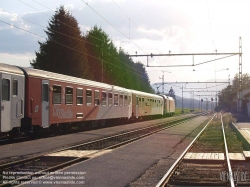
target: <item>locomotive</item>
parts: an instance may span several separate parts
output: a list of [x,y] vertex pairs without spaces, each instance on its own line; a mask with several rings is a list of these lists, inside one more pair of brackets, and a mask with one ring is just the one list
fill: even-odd
[[82,124],[97,123],[103,125],[109,120],[114,120],[127,121],[158,116],[169,116],[174,114],[175,110],[175,103],[173,98],[163,95],[157,95],[129,89],[124,88],[117,86],[88,80],[60,74],[36,69],[16,66],[0,63],[0,75],[1,79],[0,84],[0,104],[1,108],[0,119],[0,134],[20,132],[34,132],[44,129],[49,129],[65,127],[69,127],[73,124]]

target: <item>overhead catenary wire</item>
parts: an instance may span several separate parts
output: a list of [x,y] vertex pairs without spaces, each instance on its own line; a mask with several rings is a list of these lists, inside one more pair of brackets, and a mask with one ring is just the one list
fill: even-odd
[[[52,9],[34,0],[31,0],[42,6],[54,12],[57,12]],[[125,66],[138,72],[139,73],[145,74],[143,73],[145,72],[142,72],[134,68],[129,66],[129,65],[123,63],[124,66],[125,64]],[[40,12],[38,9],[35,8],[31,6],[26,3],[25,3],[20,0],[18,0],[18,1],[35,10],[39,12]],[[72,26],[60,21],[61,20],[57,20],[61,23],[71,28],[76,30],[76,28],[72,27]],[[101,47],[91,42],[89,42],[85,40],[83,41],[91,44],[99,48],[101,48]],[[104,40],[93,36],[89,34],[89,36],[90,36],[103,42],[104,42]],[[72,38],[76,38],[59,32],[58,31],[54,31],[61,34],[62,34],[66,36],[68,36]],[[40,13],[42,13],[47,16],[50,17],[51,17],[51,16],[43,12]],[[105,51],[104,52],[104,53],[109,55],[112,56],[111,54]],[[115,57],[112,57],[118,60],[119,62],[123,62],[122,61]],[[31,23],[33,23],[42,27],[44,27],[40,25],[33,22]],[[27,19],[21,18],[22,19],[26,20],[27,22]],[[79,40],[78,37],[77,39]]]
[[144,50],[133,41],[122,32],[112,24],[105,18],[92,7],[88,4],[90,3],[86,3],[84,0],[80,0],[84,3],[98,15],[109,24],[117,31],[130,41],[142,51],[145,53],[146,53]]
[[[66,36],[71,38],[82,42],[83,40],[69,35],[63,33],[52,29],[50,27],[50,30],[62,35]],[[25,18],[23,18],[19,16],[16,17],[19,17],[21,19],[36,25],[42,27],[42,28],[46,28],[46,27],[34,22],[29,20]],[[96,44],[89,42],[85,40],[84,41],[85,42],[96,46]],[[11,13],[3,9],[1,10],[7,13],[12,14],[14,13]]]
[[[38,4],[54,12],[56,12],[56,11],[40,3],[35,0],[31,0]],[[65,23],[60,21],[61,20],[58,20],[59,22],[74,29],[77,29]],[[40,11],[36,9],[29,5],[28,5],[20,0],[19,0],[20,2],[30,7],[31,8],[32,8],[38,11],[39,13]],[[89,34],[89,36],[101,41],[102,41],[104,40],[97,37],[93,36]],[[49,15],[44,13],[45,15],[51,17]],[[88,32],[87,30],[86,32]]]
[[112,0],[113,2],[120,10],[127,18],[131,20],[131,22],[133,22],[137,27],[138,25],[125,13],[117,3],[113,0]]
[[[52,40],[49,40],[57,44],[65,47],[69,49],[71,49],[75,51],[89,56],[98,60],[103,60],[101,59],[99,58],[88,54],[84,52],[78,50],[68,46],[56,41]],[[4,23],[8,25],[16,28],[26,32],[33,35],[37,36],[41,38],[46,39],[46,38],[40,35],[35,33],[19,27],[14,25],[10,23],[8,23],[0,19],[0,22]],[[104,62],[112,65],[119,68],[123,68],[121,67],[116,65],[111,63],[112,62],[109,62],[104,60],[102,61]],[[128,70],[125,69],[125,70],[138,75],[144,78],[146,77],[138,73]]]
[[127,15],[117,3],[113,0],[112,0],[113,2],[124,15],[128,18],[129,22],[129,39],[130,37],[130,22],[134,23],[134,26],[135,24],[138,28],[139,26]]
[[[136,72],[140,73],[144,74],[144,72],[142,72],[134,68],[127,65],[127,64],[124,63],[122,64],[129,68],[135,70],[133,71],[138,71]],[[17,0],[22,3],[39,12],[40,12],[39,10],[31,6],[26,3],[25,3],[20,0]],[[54,31],[65,36],[72,37],[70,38],[75,39],[79,40],[79,39],[65,34],[57,31]],[[60,21],[61,20],[57,20],[61,23],[67,26],[68,26],[73,29],[77,29],[65,23]],[[46,8],[50,9],[50,10],[54,11],[54,10],[49,8],[46,6],[42,5],[42,4],[37,2],[34,0],[33,1],[35,2]],[[97,47],[101,48],[101,47],[91,42],[89,42],[85,40],[84,41],[84,42],[89,43],[96,46]],[[40,25],[30,21],[24,18],[20,18],[23,19],[32,23],[40,26],[42,27],[44,27]],[[103,41],[103,40],[93,36],[89,35],[90,36],[95,38],[101,41]],[[45,15],[49,17],[51,16],[47,14],[43,12],[41,12]],[[111,54],[105,51],[104,52],[104,53],[109,55],[112,56]],[[118,60],[120,59],[113,57],[116,59],[121,62],[123,61]],[[92,54],[92,56],[88,54],[86,54],[92,57],[94,57]]]
[[[116,28],[106,19],[100,14],[96,11],[87,3],[82,0],[82,1],[94,11],[100,16],[113,27],[126,37],[128,39],[131,41],[130,39],[125,36],[125,34],[124,34]],[[130,17],[116,4],[114,0],[112,0],[124,15],[130,19]],[[52,9],[40,3],[35,0],[32,0],[35,2],[44,7],[53,11]],[[131,69],[134,69],[136,71],[140,72],[138,73],[144,73],[137,70],[133,68]],[[132,22],[136,25],[137,25],[134,21]],[[32,7],[28,5],[29,7],[34,8]],[[106,53],[110,55],[109,53],[105,52]],[[21,2],[23,1],[18,0]],[[93,42],[92,44],[94,45]],[[120,61],[119,58],[118,60]],[[202,64],[204,63],[199,63]],[[37,10],[36,8],[35,10]],[[47,15],[46,13],[45,15]]]

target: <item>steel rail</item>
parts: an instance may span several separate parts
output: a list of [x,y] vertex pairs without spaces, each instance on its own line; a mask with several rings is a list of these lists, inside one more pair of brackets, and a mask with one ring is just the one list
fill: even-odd
[[[162,122],[157,124],[146,127],[141,128],[137,129],[135,129],[125,132],[121,132],[123,133],[113,135],[106,137],[95,140],[93,140],[89,142],[83,143],[76,145],[64,148],[49,152],[49,153],[53,153],[70,149],[73,149],[80,146],[85,146],[89,144],[92,144],[108,140],[108,139],[117,137],[129,134],[130,133],[135,133],[144,130],[159,126],[160,125],[172,123],[174,123],[180,120],[184,120],[199,115],[198,113],[197,115],[191,116],[180,116],[180,118],[178,119]],[[40,157],[44,155],[44,153],[40,153],[42,154],[36,156],[20,160],[19,160],[12,162],[0,165],[0,169],[8,167],[11,167],[12,165],[21,164],[25,162],[28,162],[34,159],[40,158]]]
[[[169,129],[176,126],[180,124],[188,121],[198,116],[198,115],[191,117],[184,120],[185,121],[180,121],[175,124],[166,127],[162,129],[157,130],[153,132],[150,132],[148,133],[135,138],[127,140],[123,142],[115,144],[110,146],[96,151],[92,153],[87,154],[84,158],[78,158],[73,160],[66,163],[63,163],[57,166],[52,167],[52,169],[49,168],[45,170],[44,170],[40,172],[53,171],[55,169],[62,169],[62,166],[65,166],[73,164],[77,162],[78,160],[79,162],[82,161],[87,160],[86,157],[90,156],[103,151],[104,150],[108,150],[117,148],[130,143],[135,142],[135,141],[149,136],[157,133],[164,130]],[[44,175],[39,178],[33,179],[36,180],[37,180],[41,178],[49,175],[50,174],[45,174],[47,175]],[[32,178],[31,181],[33,181]],[[2,187],[1,184],[0,187]],[[17,180],[19,180],[18,178]]]
[[[99,152],[106,149],[113,149],[122,145],[124,145],[135,141],[151,135],[156,133],[173,127],[190,120],[196,117],[205,114],[203,113],[199,113],[199,114],[191,116],[185,117],[175,120],[173,120],[165,122],[150,126],[151,127],[146,127],[134,130],[116,135],[110,136],[111,137],[104,138],[81,144],[65,148],[55,151],[50,152],[50,153],[61,152],[59,151],[74,149],[78,147],[85,146],[92,144],[98,143],[109,140],[109,139],[121,137],[125,135],[132,134],[141,131],[159,126],[164,125],[170,124],[170,126],[164,127],[160,129],[155,130],[152,132],[147,133],[135,138],[121,142],[103,149],[97,151],[93,153],[88,154],[83,158],[77,158],[73,160],[54,166],[41,171],[36,172],[36,173],[32,175],[27,175],[29,176],[27,177],[35,176],[39,176],[39,174],[35,174],[37,173],[41,173],[47,171],[53,171],[53,170],[61,168],[71,164],[79,162],[83,160],[86,160],[86,156],[87,156],[98,153]],[[1,169],[9,167],[11,167],[14,165],[19,165],[30,162],[36,159],[38,159],[46,155],[43,153],[41,155],[22,160],[9,163],[1,165],[0,168]],[[5,184],[0,184],[0,187],[5,186],[10,184],[14,181],[19,181],[28,176],[24,176],[25,177],[18,178]],[[172,125],[171,126],[172,123],[176,123]]]
[[203,128],[200,132],[188,146],[180,156],[175,162],[169,169],[165,175],[163,177],[158,183],[156,186],[157,187],[162,187],[167,183],[175,169],[182,160],[187,152],[188,152],[193,145],[195,141],[196,141],[206,128],[216,115],[216,112],[213,116]]
[[231,187],[235,187],[233,176],[232,171],[231,165],[228,152],[227,143],[225,135],[224,127],[222,118],[222,114],[221,117],[221,121],[223,134],[225,149],[226,159],[228,167],[229,177],[230,185]]

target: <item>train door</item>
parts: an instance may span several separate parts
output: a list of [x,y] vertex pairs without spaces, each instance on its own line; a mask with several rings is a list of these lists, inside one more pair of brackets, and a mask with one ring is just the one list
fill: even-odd
[[24,96],[25,98],[24,91],[24,76],[12,75],[11,86],[11,107],[11,126],[12,128],[17,127],[21,127],[21,119],[24,118]]
[[138,96],[136,96],[136,118],[138,118]]
[[0,131],[2,132],[6,132],[12,130],[10,129],[11,125],[11,99],[10,95],[11,81],[11,75],[3,74],[2,73],[1,80],[1,101],[0,99],[1,105],[1,120]]
[[49,127],[49,81],[45,80],[42,80],[42,127]]

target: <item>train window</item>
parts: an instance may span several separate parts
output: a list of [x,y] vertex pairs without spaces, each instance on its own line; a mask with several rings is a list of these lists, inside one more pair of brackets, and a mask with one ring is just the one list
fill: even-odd
[[92,104],[92,90],[86,90],[86,104],[89,106],[93,105]]
[[107,95],[106,92],[102,92],[102,106],[106,106],[106,99]]
[[14,78],[12,87],[13,89],[12,94],[13,96],[17,96],[18,94],[18,82],[16,78],[15,80]]
[[53,88],[53,104],[61,104],[61,86],[58,86],[54,85]]
[[138,106],[141,106],[141,99],[142,98],[138,97]]
[[127,95],[124,95],[124,106],[127,106],[128,104],[128,99]]
[[121,93],[119,97],[119,102],[120,106],[123,106],[123,95]]
[[114,94],[114,105],[117,106],[118,106],[118,94]]
[[43,84],[42,87],[42,101],[48,102],[49,100],[49,85],[47,84]]
[[66,87],[66,91],[65,96],[66,100],[66,104],[73,104],[73,88],[69,87]]
[[77,105],[82,105],[83,103],[83,89],[79,88],[77,88],[76,97],[77,95],[77,103],[76,101]]
[[144,102],[144,98],[142,98],[142,106],[144,107],[145,106]]
[[95,99],[94,103],[95,101],[95,106],[99,106],[100,104],[99,105],[100,101],[99,97],[100,99],[99,92],[98,90],[95,90]]
[[3,79],[2,82],[2,101],[9,101],[10,99],[10,80],[6,79]]
[[112,106],[113,102],[112,104],[112,93],[109,93],[108,96],[108,102],[109,106]]

